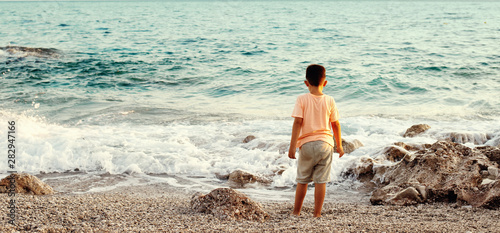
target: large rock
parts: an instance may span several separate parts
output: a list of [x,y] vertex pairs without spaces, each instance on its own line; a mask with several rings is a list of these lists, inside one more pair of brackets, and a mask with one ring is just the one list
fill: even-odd
[[0,181],[0,192],[5,193],[9,192],[9,186],[11,183],[11,175],[15,180],[15,187],[16,185],[15,192],[18,193],[23,193],[39,195],[52,194],[54,193],[54,190],[48,185],[36,177],[25,173],[13,173]]
[[372,204],[384,204],[407,205],[428,202],[452,202],[465,203],[476,207],[499,208],[500,193],[497,188],[500,177],[491,175],[497,171],[498,163],[490,161],[487,155],[496,154],[497,147],[488,147],[473,149],[460,144],[447,141],[439,141],[431,145],[427,144],[421,146],[422,150],[414,151],[408,151],[401,160],[395,164],[387,165],[380,164],[372,169],[374,178],[369,182],[377,184],[377,189],[373,192],[370,200]]
[[[342,145],[344,152],[345,153],[347,154],[352,153],[352,152],[360,147],[364,146],[359,140],[355,139],[352,141],[347,141],[344,139],[342,139]],[[337,152],[337,148],[336,141],[334,141],[335,145],[334,148],[334,152]]]
[[242,193],[229,188],[218,188],[205,195],[197,193],[198,194],[193,195],[191,202],[191,207],[195,212],[209,213],[221,219],[238,220],[246,219],[247,220],[264,221],[269,219],[269,215],[263,210],[260,204],[252,200]]
[[256,175],[240,170],[235,170],[229,174],[229,186],[233,188],[242,188],[246,186],[244,185],[256,183],[267,185],[272,184],[272,180],[266,177],[258,175]]
[[404,134],[403,137],[414,137],[421,134],[432,127],[428,126],[430,125],[424,124],[420,124],[418,125],[414,125],[409,128]]

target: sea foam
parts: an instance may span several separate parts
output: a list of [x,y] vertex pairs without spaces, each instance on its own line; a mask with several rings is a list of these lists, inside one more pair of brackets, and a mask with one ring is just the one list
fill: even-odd
[[[16,146],[17,150],[16,164],[19,171],[34,173],[62,172],[77,169],[91,173],[162,175],[176,176],[188,180],[196,180],[211,188],[213,183],[222,182],[216,178],[216,174],[227,174],[235,170],[241,170],[270,177],[273,181],[270,187],[279,188],[292,187],[295,183],[297,161],[287,158],[288,144],[290,139],[291,119],[271,120],[252,120],[211,122],[200,124],[177,122],[155,125],[144,125],[125,123],[102,125],[62,125],[51,123],[42,118],[2,112],[0,127],[7,128],[6,121],[15,120],[17,128]],[[403,120],[372,117],[352,117],[341,119],[343,137],[347,140],[359,139],[364,146],[339,159],[338,154],[334,154],[331,177],[334,183],[342,183],[347,179],[341,175],[349,168],[356,165],[362,157],[380,157],[386,147],[396,142],[404,142],[410,144],[432,143],[443,138],[451,132],[466,132],[474,134],[488,134],[493,136],[484,144],[491,144],[499,138],[500,127],[491,127],[491,122],[476,122],[470,125],[466,120],[445,122],[439,121]],[[416,123],[429,123],[432,128],[423,134],[413,138],[404,138],[402,135],[407,128]],[[192,182],[177,182],[173,184],[191,188]],[[254,140],[244,144],[243,139],[249,135],[256,136]],[[165,182],[174,181],[165,178]],[[7,173],[3,168],[0,173]]]

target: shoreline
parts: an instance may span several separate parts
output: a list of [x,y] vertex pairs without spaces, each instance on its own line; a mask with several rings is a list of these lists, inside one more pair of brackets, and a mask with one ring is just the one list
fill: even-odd
[[[120,232],[124,231],[181,232],[211,232],[301,232],[309,231],[316,232],[382,232],[493,232],[500,229],[500,211],[441,203],[435,204],[423,204],[415,206],[375,206],[365,203],[349,203],[326,200],[323,209],[322,217],[318,219],[312,218],[313,202],[306,198],[301,217],[290,216],[293,206],[293,200],[285,201],[260,201],[263,208],[270,215],[270,219],[264,222],[221,220],[209,214],[198,213],[191,210],[190,201],[194,192],[179,189],[163,183],[147,185],[122,187],[107,191],[82,194],[63,193],[41,196],[19,194],[15,197],[17,204],[17,218],[15,227],[7,223],[6,214],[1,217],[4,222],[0,227],[0,231],[5,232],[23,231],[44,232]],[[0,205],[0,212],[7,213],[7,204],[10,199],[5,193],[0,198],[4,204]],[[238,189],[238,191],[245,193],[245,189]]]

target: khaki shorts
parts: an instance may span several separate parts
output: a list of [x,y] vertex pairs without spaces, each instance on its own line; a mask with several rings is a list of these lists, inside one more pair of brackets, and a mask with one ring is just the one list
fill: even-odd
[[329,144],[323,141],[314,141],[303,144],[299,151],[299,154],[297,170],[297,176],[296,180],[298,183],[305,184],[310,183],[312,180],[315,183],[326,183],[330,181],[330,174],[332,161],[333,147]]

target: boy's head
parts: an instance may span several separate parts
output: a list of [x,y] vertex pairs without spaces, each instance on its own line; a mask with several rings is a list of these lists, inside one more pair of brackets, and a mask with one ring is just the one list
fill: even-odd
[[314,86],[318,86],[325,80],[326,76],[325,68],[323,66],[315,64],[311,64],[313,65],[309,65],[306,70],[306,79],[309,83],[310,85]]

